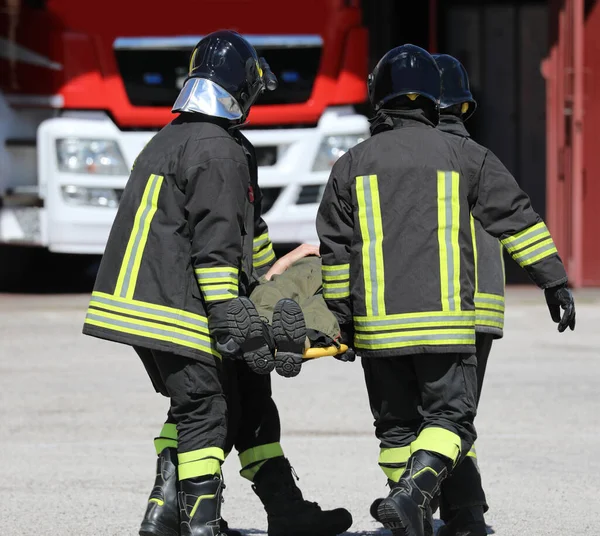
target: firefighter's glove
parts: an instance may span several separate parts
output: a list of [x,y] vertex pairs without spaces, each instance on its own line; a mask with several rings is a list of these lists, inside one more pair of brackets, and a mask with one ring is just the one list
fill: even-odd
[[[558,331],[562,333],[569,327],[573,331],[575,327],[576,319],[575,305],[573,295],[565,283],[558,286],[545,289],[545,296],[551,317],[554,322],[558,324]],[[561,309],[564,311],[561,319]]]
[[340,335],[336,342],[347,345],[348,347],[347,351],[341,354],[336,355],[335,358],[341,361],[346,362],[355,362],[356,356],[354,349],[352,347],[354,335],[353,325],[341,325],[340,328]]

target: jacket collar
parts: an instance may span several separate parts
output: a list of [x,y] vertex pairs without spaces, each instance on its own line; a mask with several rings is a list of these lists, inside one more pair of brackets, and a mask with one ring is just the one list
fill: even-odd
[[413,110],[379,110],[375,116],[369,120],[371,124],[370,129],[372,135],[388,130],[410,127],[422,127],[427,128],[436,126],[426,115],[422,109],[415,109]]
[[442,114],[440,117],[440,122],[438,126],[441,131],[449,133],[468,138],[470,138],[470,135],[466,128],[462,119],[454,115],[446,114]]

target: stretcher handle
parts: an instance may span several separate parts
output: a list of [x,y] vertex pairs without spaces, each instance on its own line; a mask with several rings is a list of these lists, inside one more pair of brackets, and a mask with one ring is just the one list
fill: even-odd
[[305,359],[314,359],[324,357],[337,355],[342,354],[348,350],[348,346],[342,343],[339,347],[334,345],[326,347],[317,347],[311,348],[304,350],[303,357]]

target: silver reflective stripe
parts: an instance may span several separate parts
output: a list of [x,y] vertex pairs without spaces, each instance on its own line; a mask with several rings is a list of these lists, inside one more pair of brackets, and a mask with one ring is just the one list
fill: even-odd
[[522,264],[529,260],[542,254],[556,249],[555,245],[550,238],[550,242],[543,247],[535,246],[531,246],[527,249],[528,253],[524,255],[518,253],[514,255],[514,259],[520,264]]
[[[113,46],[115,50],[145,50],[186,49],[191,51],[205,35],[191,35],[189,36],[155,37],[120,37],[115,40]],[[301,34],[299,35],[244,35],[243,37],[254,47],[262,49],[277,48],[307,48],[320,47],[324,44],[321,35],[311,34]]]
[[214,117],[218,117],[230,120],[237,120],[243,117],[242,111],[237,101],[223,88],[211,81],[200,78],[191,78],[186,81],[177,98],[172,108],[172,112],[183,112],[200,113]]
[[219,295],[234,296],[234,297],[238,295],[237,289],[235,290],[227,288],[219,288],[213,289],[209,287],[203,286],[202,288],[202,292],[206,297]]
[[355,319],[354,324],[356,328],[365,327],[380,327],[404,325],[411,326],[417,324],[435,322],[451,322],[462,321],[466,322],[473,321],[475,313],[470,314],[438,316],[424,316],[413,318],[392,319],[370,320],[363,320]]
[[119,296],[123,298],[127,296],[131,282],[131,277],[138,252],[144,233],[148,231],[147,227],[148,219],[153,208],[152,201],[156,192],[162,181],[162,177],[157,175],[152,175],[150,179],[152,183],[139,223],[130,254],[128,258],[124,276],[123,283]]
[[417,331],[414,331],[409,334],[395,335],[387,337],[378,337],[380,336],[366,338],[364,335],[356,334],[355,339],[365,344],[372,344],[376,345],[400,342],[421,341],[422,340],[426,341],[445,340],[461,342],[471,342],[475,339],[473,334],[421,334]]
[[500,306],[504,307],[505,303],[504,302],[501,298],[481,297],[477,295],[475,295],[475,303],[487,304],[491,304]]
[[325,270],[322,271],[322,275],[324,279],[330,278],[336,276],[344,275],[349,277],[349,268],[347,269]]
[[161,329],[138,324],[133,321],[119,320],[97,315],[89,311],[85,319],[90,319],[95,321],[114,326],[118,331],[118,328],[124,328],[161,336],[171,339],[175,342],[178,340],[205,347],[209,351],[213,351],[210,342],[190,334],[189,336],[168,330],[168,326],[165,326],[166,329]]
[[446,218],[445,227],[445,238],[447,254],[448,288],[448,304],[451,311],[456,310],[454,298],[457,289],[454,288],[454,256],[456,252],[454,250],[452,236],[453,213],[452,194],[452,172],[445,172],[445,214]]
[[483,314],[480,310],[476,317],[476,323],[479,324],[487,322],[502,323],[504,322],[504,316],[502,313],[490,314]]
[[235,274],[231,271],[216,272],[202,273],[197,271],[196,274],[199,281],[208,281],[216,279],[230,279],[237,284],[237,274]]
[[545,224],[541,223],[541,227],[532,232],[526,231],[523,235],[518,238],[509,237],[501,241],[509,251],[512,252],[520,248],[523,243],[531,240],[536,237],[549,236],[549,232]]
[[208,323],[197,319],[193,319],[187,316],[182,316],[174,312],[166,311],[162,310],[158,311],[154,309],[134,304],[113,300],[103,297],[93,296],[90,305],[94,305],[94,303],[117,307],[124,309],[133,313],[145,314],[163,317],[167,320],[182,321],[195,325],[199,328],[204,330],[208,330]]

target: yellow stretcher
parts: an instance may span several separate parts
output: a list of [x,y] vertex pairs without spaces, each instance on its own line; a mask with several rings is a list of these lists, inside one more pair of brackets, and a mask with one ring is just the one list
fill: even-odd
[[348,349],[348,346],[342,343],[339,347],[334,345],[326,347],[319,347],[311,348],[304,350],[303,355],[303,359],[307,360],[330,356],[334,356],[345,353]]

